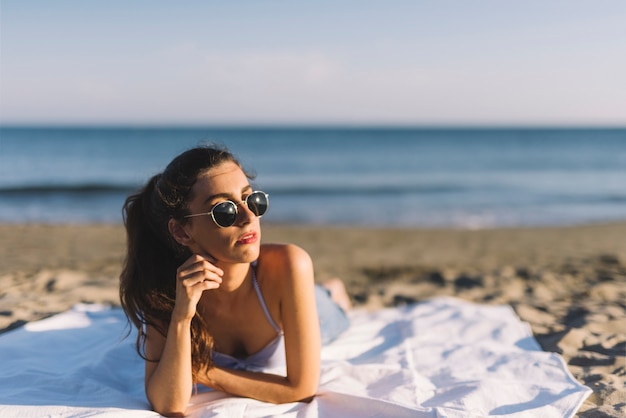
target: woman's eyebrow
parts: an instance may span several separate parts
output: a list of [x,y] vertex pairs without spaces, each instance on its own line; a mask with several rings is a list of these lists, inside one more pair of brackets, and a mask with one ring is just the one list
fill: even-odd
[[[217,194],[211,195],[202,203],[206,204],[213,200],[217,199],[218,198],[230,200],[233,200],[233,196],[228,193],[219,193]],[[244,193],[252,190],[252,185],[248,185],[243,188],[242,187],[241,193],[243,194]]]
[[223,199],[231,199],[231,195],[227,193],[218,193],[220,194],[216,194],[208,196],[203,203],[204,204],[206,204],[213,200],[220,198]]

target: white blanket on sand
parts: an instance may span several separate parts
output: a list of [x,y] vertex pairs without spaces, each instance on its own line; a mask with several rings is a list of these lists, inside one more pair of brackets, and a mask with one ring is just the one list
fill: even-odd
[[[189,413],[192,417],[262,417],[269,416],[314,417],[468,417],[495,416],[518,417],[572,417],[591,390],[573,380],[560,355],[541,351],[527,324],[520,321],[510,307],[477,305],[450,298],[438,298],[413,305],[370,312],[356,310],[351,315],[352,327],[332,344],[323,348],[321,376],[318,395],[312,402],[276,405],[214,392],[199,393],[192,397]],[[111,417],[115,416],[148,417],[159,416],[150,410],[143,389],[143,363],[134,350],[134,335],[124,339],[127,329],[123,311],[96,305],[77,305],[72,310],[0,335],[0,417]]]

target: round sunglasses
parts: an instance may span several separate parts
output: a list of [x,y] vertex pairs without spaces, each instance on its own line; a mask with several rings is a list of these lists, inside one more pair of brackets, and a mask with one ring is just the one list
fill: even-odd
[[242,201],[238,203],[228,200],[218,203],[212,208],[210,212],[187,215],[183,218],[188,218],[192,217],[210,215],[217,226],[223,228],[232,226],[236,221],[238,213],[237,207],[241,204],[245,204],[251,212],[252,212],[258,217],[263,216],[267,211],[269,204],[269,195],[262,191],[254,191]]

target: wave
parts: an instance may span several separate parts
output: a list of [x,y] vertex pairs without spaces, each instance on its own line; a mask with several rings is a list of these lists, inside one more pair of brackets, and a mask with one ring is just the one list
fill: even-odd
[[626,194],[624,195],[609,195],[601,200],[610,203],[626,203]]
[[[374,195],[427,194],[462,192],[468,188],[460,185],[371,185],[349,184],[309,185],[301,185],[289,184],[264,187],[265,191],[274,195],[296,196],[327,195],[343,195],[348,196],[368,194]],[[129,193],[137,190],[142,186],[134,184],[87,183],[81,184],[38,184],[22,185],[0,186],[0,195],[7,196],[11,195],[54,194],[96,194],[119,193]]]
[[565,204],[622,204],[626,203],[626,194],[612,193],[609,192],[605,194],[556,194],[545,196],[541,196],[544,198],[537,200],[540,202],[550,204],[560,203]]
[[[436,200],[440,196],[444,197],[461,194],[474,196],[481,195],[489,201],[496,203],[502,200],[506,201],[510,200],[512,190],[492,185],[476,185],[448,183],[428,184],[381,184],[343,183],[339,182],[335,184],[296,184],[291,182],[284,184],[269,184],[260,187],[272,196],[278,196],[289,198],[322,196],[354,198],[369,197],[385,198],[391,196],[431,196]],[[131,183],[91,182],[84,183],[58,184],[29,184],[0,186],[0,197],[9,198],[29,198],[45,196],[88,197],[112,197],[127,196],[139,190],[142,185]],[[615,193],[597,194],[541,194],[527,193],[525,198],[518,196],[513,200],[518,203],[543,204],[551,205],[558,204],[599,204],[620,205],[626,203],[626,194]]]
[[139,185],[121,184],[97,183],[85,183],[83,184],[40,184],[12,186],[0,186],[0,195],[7,196],[14,196],[39,194],[97,194],[120,193],[129,193],[138,189]]
[[327,185],[289,185],[270,187],[266,188],[268,193],[273,194],[295,196],[328,195],[349,196],[369,194],[374,195],[422,194],[454,193],[468,190],[468,187],[457,185],[358,185],[354,185],[331,184]]

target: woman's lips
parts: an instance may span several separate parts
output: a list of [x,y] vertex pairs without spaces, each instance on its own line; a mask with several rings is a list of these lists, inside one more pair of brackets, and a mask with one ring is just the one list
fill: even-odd
[[238,244],[251,244],[256,242],[258,236],[256,232],[250,232],[241,236],[237,241]]

